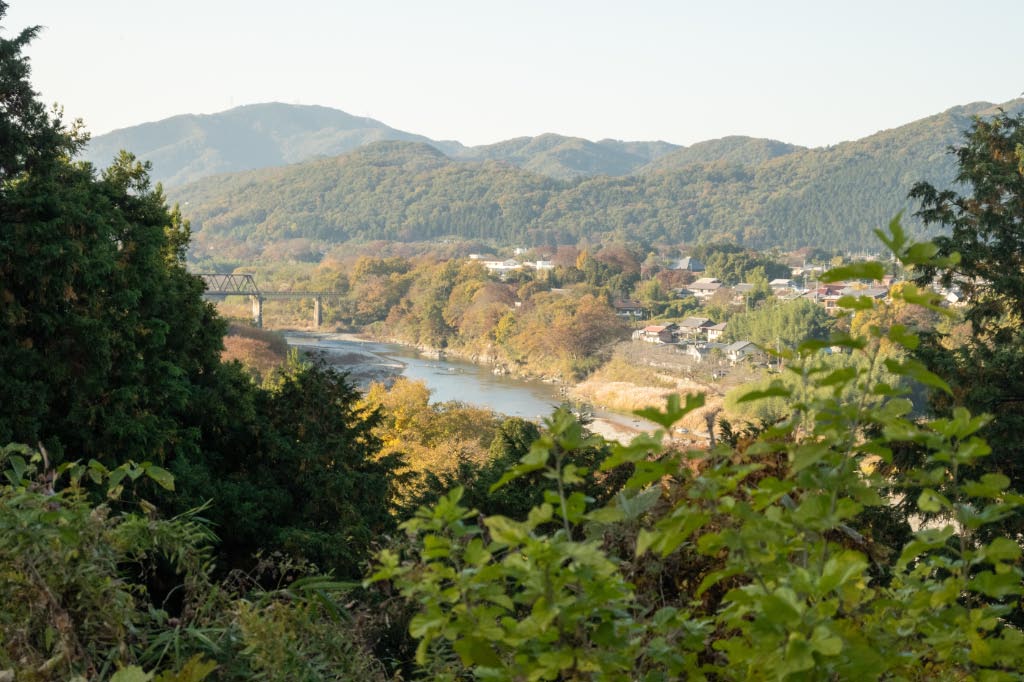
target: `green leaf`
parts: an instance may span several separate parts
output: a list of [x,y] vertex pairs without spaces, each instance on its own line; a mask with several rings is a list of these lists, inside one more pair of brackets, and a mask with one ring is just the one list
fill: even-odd
[[1008,538],[1002,537],[998,537],[983,549],[982,556],[991,562],[1010,561],[1014,561],[1020,557],[1022,552],[1021,547],[1014,541]]
[[824,283],[830,283],[852,279],[877,280],[882,280],[885,275],[885,269],[882,263],[874,261],[864,261],[832,269],[822,274],[819,279]]
[[970,588],[985,595],[998,598],[1013,595],[1024,595],[1024,587],[1022,583],[1020,574],[1016,572],[1011,572],[996,574],[990,571],[983,571],[972,578],[969,584]]
[[654,507],[661,498],[662,492],[660,486],[651,486],[632,496],[623,491],[619,492],[615,498],[615,506],[621,509],[626,519],[635,520]]
[[140,666],[128,666],[118,671],[110,678],[110,682],[148,682],[153,679],[153,673],[146,673]]
[[997,473],[984,474],[980,481],[964,481],[963,488],[966,494],[973,497],[990,498],[995,498],[1001,495],[1010,485],[1010,479],[1003,474]]
[[177,673],[167,672],[162,673],[155,678],[155,682],[202,682],[213,672],[217,669],[218,665],[216,662],[207,660],[200,654],[196,654],[190,658]]
[[907,240],[906,233],[901,223],[902,212],[899,212],[888,224],[888,233],[878,229],[873,230],[876,236],[886,245],[890,252],[898,256],[902,253]]
[[821,386],[826,386],[845,385],[857,377],[858,372],[855,367],[844,367],[833,371],[826,376],[818,380],[817,384]]
[[951,507],[950,502],[943,496],[931,489],[924,489],[919,496],[917,506],[921,511],[929,513],[936,513]]
[[844,550],[839,554],[830,558],[825,565],[818,586],[822,593],[827,593],[843,586],[850,581],[859,580],[868,567],[868,563],[864,556],[859,552],[851,550]]
[[902,376],[907,376],[916,380],[920,383],[924,385],[939,389],[952,396],[952,391],[948,384],[935,374],[931,372],[920,362],[911,358],[901,362],[891,358],[884,361],[885,366],[892,373]]
[[825,656],[838,656],[842,651],[844,646],[842,638],[836,635],[823,625],[817,625],[814,630],[810,641],[812,646],[815,651]]
[[737,400],[738,403],[750,402],[767,398],[778,397],[790,397],[793,391],[776,378],[770,383],[769,387],[763,390],[757,390],[749,392],[741,396]]
[[469,666],[476,665],[488,667],[496,667],[501,664],[501,660],[489,642],[473,636],[460,639],[454,642],[453,647],[459,655],[463,665]]
[[610,506],[606,506],[590,511],[585,515],[585,519],[594,523],[609,524],[620,522],[626,518],[625,514],[621,508]]
[[804,609],[793,589],[782,587],[769,594],[765,595],[761,600],[761,607],[765,615],[770,622],[781,625],[792,625],[798,622]]
[[830,453],[830,449],[826,443],[808,442],[794,448],[791,454],[793,472],[796,473],[818,462]]
[[165,489],[170,491],[174,491],[174,477],[170,472],[156,465],[149,465],[145,470],[146,475],[152,480]]
[[723,580],[733,576],[743,574],[746,570],[740,566],[734,566],[711,572],[705,576],[699,585],[694,595],[699,598],[709,589]]
[[605,471],[625,463],[632,463],[645,459],[652,453],[660,452],[663,448],[663,433],[657,434],[641,433],[636,436],[627,444],[616,443],[612,448],[611,454],[600,464],[600,470]]
[[488,528],[490,532],[492,540],[497,543],[509,546],[517,546],[523,543],[529,538],[529,534],[524,524],[516,522],[504,516],[491,516],[484,519],[484,523]]
[[903,261],[907,264],[930,264],[932,260],[938,252],[938,248],[933,242],[920,242],[914,244],[907,249]]
[[670,428],[687,414],[705,405],[705,397],[703,393],[686,395],[685,405],[681,406],[679,394],[670,394],[666,399],[666,407],[664,411],[650,408],[634,411],[634,414],[658,424],[666,429]]
[[7,474],[8,479],[14,487],[20,486],[23,482],[24,478],[24,474],[27,468],[27,463],[23,457],[16,455],[11,455],[8,459],[11,469]]
[[527,454],[522,457],[519,463],[504,473],[500,479],[489,488],[492,493],[499,489],[507,483],[530,473],[546,467],[550,456],[550,448],[538,442],[534,442]]
[[875,307],[874,300],[866,296],[861,296],[843,295],[836,302],[836,306],[849,310],[870,310]]

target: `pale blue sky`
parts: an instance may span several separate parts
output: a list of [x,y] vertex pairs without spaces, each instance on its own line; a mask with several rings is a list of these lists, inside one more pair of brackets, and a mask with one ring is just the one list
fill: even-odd
[[82,117],[93,134],[182,113],[211,113],[242,104],[275,101],[331,106],[434,138],[479,144],[547,131],[598,139],[662,140],[683,144],[734,134],[769,137],[813,147],[853,139],[971,101],[1005,102],[1024,91],[1024,53],[1021,49],[1024,3],[1020,0],[798,2],[785,0],[757,2],[586,1],[307,0],[13,0],[4,24],[5,35],[30,23],[47,27],[30,50],[34,84],[46,101],[60,101],[70,117]]

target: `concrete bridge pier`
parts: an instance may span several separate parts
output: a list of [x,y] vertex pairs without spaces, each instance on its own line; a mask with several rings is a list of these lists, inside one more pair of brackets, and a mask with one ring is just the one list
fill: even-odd
[[319,328],[322,324],[322,298],[318,296],[314,297],[313,322],[314,328]]
[[251,297],[252,301],[252,313],[255,327],[262,328],[263,322],[263,298],[258,295],[254,295]]

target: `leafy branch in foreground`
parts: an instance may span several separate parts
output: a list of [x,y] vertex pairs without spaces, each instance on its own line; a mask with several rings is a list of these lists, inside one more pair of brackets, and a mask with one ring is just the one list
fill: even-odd
[[[806,342],[793,353],[786,370],[799,380],[748,397],[783,396],[791,412],[739,449],[721,445],[709,451],[674,452],[663,444],[664,430],[615,446],[602,468],[632,463],[634,473],[610,503],[598,507],[574,489],[582,472],[563,463],[562,452],[598,442],[563,412],[548,420],[548,432],[502,481],[540,470],[550,482],[543,501],[522,521],[478,514],[462,506],[459,488],[403,525],[409,545],[381,552],[372,581],[390,581],[419,608],[409,630],[420,641],[416,661],[430,679],[546,680],[787,679],[1022,679],[1024,636],[1006,619],[1023,595],[1020,544],[1007,537],[987,538],[978,531],[1001,520],[1024,502],[1005,476],[990,473],[973,480],[963,474],[991,451],[977,432],[988,420],[958,408],[948,419],[914,419],[907,386],[916,381],[946,391],[946,383],[915,359],[883,355],[883,344],[849,336]],[[654,599],[628,580],[644,562],[666,566],[678,555],[706,562],[707,570],[673,599]],[[885,542],[884,530],[901,522],[895,500],[915,489],[917,515],[929,517],[905,542]],[[934,264],[934,249],[908,243],[897,219],[884,237],[904,265]],[[914,349],[918,338],[902,326],[872,325],[867,333],[892,348]],[[922,451],[921,465],[896,480],[883,474],[896,449],[909,447]],[[673,398],[665,412],[644,414],[667,429],[701,400]],[[838,348],[864,359],[842,368],[822,360],[824,348]],[[895,295],[940,310],[934,296],[908,286]],[[869,301],[849,300],[847,308],[861,310]],[[611,542],[609,538],[633,537],[633,543]]]

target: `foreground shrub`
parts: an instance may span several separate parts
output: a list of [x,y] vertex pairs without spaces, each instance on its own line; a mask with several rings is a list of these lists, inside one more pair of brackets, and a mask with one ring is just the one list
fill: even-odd
[[[381,551],[373,581],[389,581],[419,608],[409,630],[419,641],[416,659],[428,679],[548,680],[781,679],[1021,679],[1024,666],[1024,635],[1007,620],[1023,593],[1019,542],[1007,537],[986,538],[978,532],[1013,512],[1024,501],[998,473],[967,480],[961,473],[991,452],[976,433],[987,421],[959,408],[947,419],[913,419],[906,390],[887,377],[949,391],[943,381],[915,360],[884,357],[866,338],[837,337],[804,343],[785,360],[794,382],[778,382],[740,398],[743,403],[783,397],[789,414],[737,448],[723,445],[706,452],[667,452],[662,431],[613,446],[601,470],[632,462],[636,471],[610,504],[596,505],[577,489],[587,473],[568,461],[567,452],[603,444],[563,412],[548,421],[548,431],[494,487],[539,471],[549,483],[543,499],[522,521],[498,515],[482,516],[462,505],[459,488],[402,525],[411,542],[406,549]],[[639,592],[626,576],[637,576],[636,563],[666,561],[680,554],[703,557],[707,571],[670,603]],[[929,520],[904,543],[888,547],[874,538],[899,524],[896,499],[915,489],[917,514]],[[932,263],[933,247],[908,244],[897,221],[883,237],[906,267]],[[921,451],[923,464],[895,481],[879,473],[897,448]],[[704,400],[674,397],[663,411],[638,412],[667,429]],[[869,334],[910,351],[918,342],[903,326],[869,329]],[[881,265],[868,263],[833,270],[823,281],[851,278],[881,279]],[[839,367],[818,355],[826,347],[842,347],[864,360]],[[909,285],[897,293],[906,301],[942,312],[933,297]],[[875,305],[869,299],[848,298],[841,303],[853,310]],[[636,538],[628,554],[621,553],[623,536]]]

